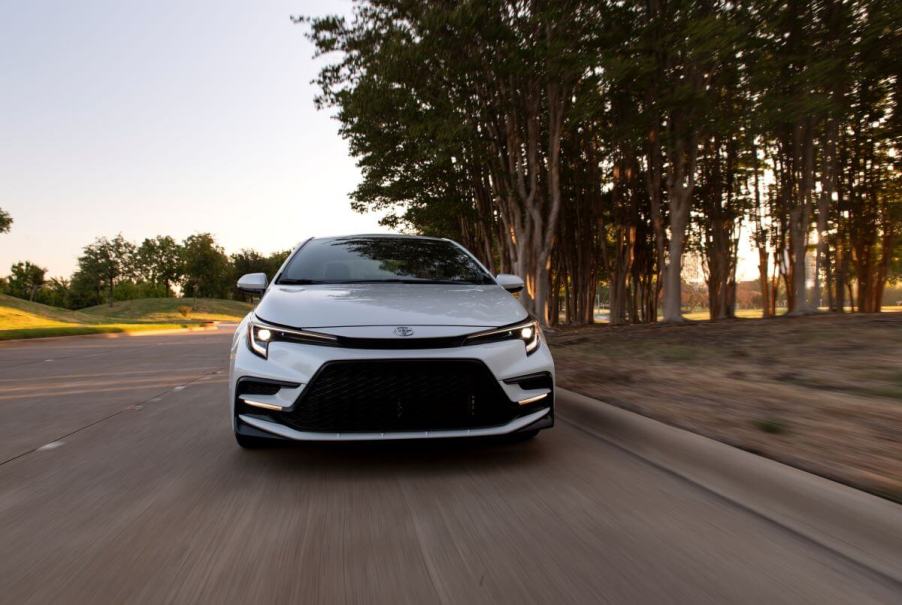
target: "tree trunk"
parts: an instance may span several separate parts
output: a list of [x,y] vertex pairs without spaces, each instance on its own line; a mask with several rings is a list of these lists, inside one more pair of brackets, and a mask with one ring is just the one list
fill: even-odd
[[762,308],[762,317],[767,318],[773,316],[770,299],[768,272],[769,256],[766,248],[759,246],[758,251],[759,260],[758,264],[759,276],[759,284]]
[[829,214],[835,189],[835,165],[837,128],[835,120],[831,119],[827,124],[824,151],[822,178],[823,190],[818,197],[817,231],[818,235],[814,281],[813,308],[818,310],[821,305],[821,272],[827,273],[826,267],[828,262],[826,257],[828,252],[827,237]]
[[[662,208],[662,194],[663,160],[659,138],[659,131],[657,125],[649,131],[647,138],[647,151],[646,184],[649,196],[656,254],[656,298],[663,285],[663,273],[666,261],[667,238]],[[652,322],[657,320],[656,314]]]
[[813,188],[813,174],[814,158],[812,124],[812,118],[806,118],[803,123],[795,127],[794,156],[797,160],[801,154],[801,176],[797,179],[798,188],[795,192],[790,217],[791,276],[793,295],[789,315],[800,315],[810,313],[811,309],[807,297],[806,257],[810,224],[810,198]]
[[663,321],[671,323],[685,322],[681,309],[681,280],[682,256],[684,249],[685,231],[688,224],[695,175],[696,143],[694,136],[689,136],[688,141],[678,140],[673,144],[670,173],[668,177],[668,196],[670,204],[670,224],[671,228],[668,263],[664,272],[664,298]]
[[684,322],[681,306],[681,274],[683,247],[685,235],[685,228],[688,217],[689,203],[688,196],[681,191],[671,202],[671,235],[669,245],[669,259],[664,271],[663,300],[663,321],[671,323]]

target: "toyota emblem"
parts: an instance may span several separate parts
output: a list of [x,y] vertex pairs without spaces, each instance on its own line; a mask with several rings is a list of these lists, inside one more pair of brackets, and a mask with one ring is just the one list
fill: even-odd
[[404,326],[399,326],[394,329],[394,333],[399,336],[404,337],[408,337],[414,334],[414,330],[408,327]]

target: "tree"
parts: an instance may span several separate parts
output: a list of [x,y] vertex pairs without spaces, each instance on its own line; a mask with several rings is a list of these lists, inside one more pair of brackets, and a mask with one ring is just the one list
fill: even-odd
[[159,235],[154,238],[146,238],[136,250],[134,256],[134,267],[138,278],[150,283],[162,286],[167,296],[171,294],[172,288],[181,280],[184,265],[182,248],[172,237]]
[[70,306],[70,281],[62,278],[55,277],[48,280],[40,292],[39,302],[48,305],[57,307],[66,308]]
[[13,220],[9,213],[2,209],[0,209],[0,233],[7,233],[10,231],[13,221]]
[[102,299],[102,293],[105,289],[107,296],[107,303],[112,307],[114,300],[114,289],[119,280],[132,275],[135,247],[120,234],[111,239],[104,237],[96,238],[94,242],[83,249],[82,255],[78,260],[78,269],[72,280],[72,287],[77,290],[76,300],[93,300],[92,304],[99,304]]
[[289,250],[275,252],[269,256],[265,256],[255,250],[243,249],[237,253],[230,255],[230,274],[229,281],[232,286],[232,297],[241,300],[251,300],[251,296],[239,290],[234,286],[240,277],[249,273],[265,273],[271,281],[290,253]]
[[227,297],[229,289],[229,260],[223,250],[216,242],[214,236],[208,233],[202,233],[190,236],[182,243],[184,286],[183,291],[186,296],[223,298]]
[[39,266],[28,261],[22,261],[11,266],[11,274],[8,280],[8,291],[13,296],[34,301],[37,294],[40,289],[45,283],[46,269]]
[[[732,317],[736,303],[738,251],[742,237],[751,237],[757,249],[762,306],[772,315],[784,297],[792,314],[806,313],[820,305],[823,284],[829,308],[838,309],[854,295],[858,310],[878,310],[883,285],[894,273],[893,255],[902,227],[898,209],[902,85],[898,57],[902,52],[899,4],[890,0],[748,0],[650,0],[646,2],[511,0],[460,3],[440,0],[362,0],[350,20],[334,17],[305,20],[318,55],[337,52],[339,57],[319,72],[317,106],[335,108],[342,132],[361,168],[364,180],[351,196],[354,209],[387,211],[386,225],[461,240],[490,267],[521,274],[527,283],[523,304],[546,323],[593,321],[596,293],[609,296],[611,322],[656,321],[660,302],[665,321],[682,321],[683,256],[687,249],[703,258],[711,317]],[[806,263],[812,247],[815,259],[813,276]]]
[[[549,270],[561,209],[561,146],[565,116],[573,91],[585,70],[581,50],[589,22],[587,5],[581,2],[509,2],[500,0],[469,5],[466,11],[438,2],[424,3],[400,0],[361,4],[350,24],[336,17],[313,20],[310,35],[320,53],[342,50],[345,58],[323,69],[318,80],[323,91],[319,104],[340,107],[342,134],[351,140],[354,152],[364,156],[365,190],[390,193],[394,202],[411,202],[409,182],[421,187],[430,183],[447,183],[446,192],[464,191],[467,197],[486,203],[476,213],[494,212],[500,223],[505,259],[527,282],[522,302],[544,322],[548,321],[546,300],[549,293]],[[412,167],[407,158],[423,153],[435,159],[424,165],[435,178],[425,181],[402,180],[403,186],[396,189],[398,167]],[[397,132],[408,135],[393,150],[382,141],[392,136],[385,123],[401,125]],[[439,141],[436,154],[419,145],[416,139],[422,135]],[[375,153],[389,164],[365,162]],[[487,230],[482,220],[484,238],[495,237],[494,229]]]

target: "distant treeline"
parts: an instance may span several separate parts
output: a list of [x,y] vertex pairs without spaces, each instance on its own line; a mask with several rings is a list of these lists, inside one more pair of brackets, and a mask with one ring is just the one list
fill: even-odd
[[228,256],[210,233],[191,235],[180,243],[168,235],[145,239],[139,244],[128,241],[120,235],[112,238],[100,237],[85,247],[78,261],[78,268],[69,279],[58,277],[48,278],[46,269],[27,260],[13,264],[8,277],[0,279],[0,290],[9,295],[53,306],[76,309],[122,300],[141,298],[174,296],[246,299],[246,295],[235,288],[237,278],[246,273],[265,271],[271,278],[291,251],[285,250],[267,256],[247,248]]

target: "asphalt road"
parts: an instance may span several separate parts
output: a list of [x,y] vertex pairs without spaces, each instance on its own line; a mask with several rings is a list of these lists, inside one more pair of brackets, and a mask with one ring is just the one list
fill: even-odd
[[0,603],[318,602],[455,603],[511,602],[712,603],[899,603],[900,587],[690,483],[646,463],[566,422],[567,401],[559,401],[559,425],[527,444],[447,443],[304,445],[250,452],[238,449],[230,432],[226,398],[226,359],[229,335],[226,331],[177,335],[63,339],[3,344],[0,355]]

